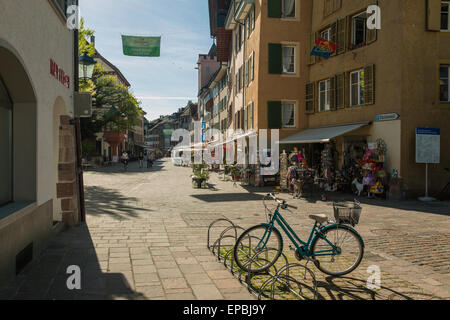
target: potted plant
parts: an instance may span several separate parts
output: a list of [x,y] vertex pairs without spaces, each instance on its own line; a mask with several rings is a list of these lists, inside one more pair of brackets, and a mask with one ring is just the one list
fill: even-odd
[[209,178],[209,174],[208,167],[205,163],[201,164],[193,164],[192,166],[193,170],[193,174],[191,175],[193,184],[193,186],[200,189],[201,188],[205,185]]

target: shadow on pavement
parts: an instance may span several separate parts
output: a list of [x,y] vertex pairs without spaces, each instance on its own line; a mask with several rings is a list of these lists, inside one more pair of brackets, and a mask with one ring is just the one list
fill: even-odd
[[[91,238],[89,230],[86,224],[82,224],[76,227],[61,233],[51,240],[41,254],[39,258],[26,267],[24,271],[17,276],[15,280],[5,287],[0,288],[0,299],[23,300],[100,300],[123,299],[145,299],[143,295],[134,291],[124,275],[120,273],[104,273],[108,259],[108,249],[97,248],[97,253]],[[67,284],[69,277],[74,273],[68,274],[67,270],[69,266],[78,266],[81,271],[81,290],[69,290]]]
[[259,201],[263,200],[264,196],[264,195],[248,193],[222,193],[218,194],[217,193],[213,194],[191,195],[191,197],[195,198],[202,201],[210,203],[219,202],[228,202],[249,201]]
[[95,173],[107,173],[112,175],[117,174],[124,174],[129,175],[145,173],[161,171],[165,171],[164,166],[162,161],[156,160],[151,168],[147,168],[147,165],[144,161],[144,167],[142,168],[139,167],[139,163],[135,161],[134,162],[130,162],[127,170],[125,170],[122,163],[116,163],[111,166],[107,167],[103,167],[92,169],[87,170],[84,172]]
[[318,299],[325,300],[435,300],[440,298],[435,296],[421,292],[420,290],[415,291],[401,292],[384,286],[380,286],[379,289],[374,290],[367,288],[367,281],[351,277],[328,277],[323,281],[318,281]]
[[119,220],[132,218],[136,218],[139,216],[139,212],[148,212],[153,210],[146,209],[141,200],[130,197],[126,197],[116,190],[97,186],[85,186],[85,201],[86,211],[90,214],[95,216],[102,215],[107,215]]

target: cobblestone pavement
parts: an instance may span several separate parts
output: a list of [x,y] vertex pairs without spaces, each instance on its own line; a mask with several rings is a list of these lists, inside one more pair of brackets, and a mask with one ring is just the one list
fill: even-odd
[[[120,166],[85,173],[87,218],[87,223],[60,233],[48,245],[43,254],[9,285],[0,289],[0,299],[231,299],[255,299],[248,291],[212,254],[206,247],[207,226],[217,218],[229,218],[244,229],[265,221],[265,215],[261,200],[264,193],[272,190],[248,188],[221,180],[219,174],[212,174],[210,188],[201,190],[192,188],[189,168],[174,167],[169,160],[158,161],[152,169],[140,169],[132,163],[128,172],[122,172]],[[366,243],[366,250],[362,265],[354,272],[345,278],[333,278],[325,276],[309,264],[317,278],[319,299],[450,299],[450,203],[396,202],[372,199],[361,199],[364,208],[358,228]],[[306,238],[313,224],[307,216],[312,213],[325,213],[332,217],[332,202],[323,202],[318,199],[294,200],[286,193],[279,196],[299,207],[299,211],[283,213],[295,230]],[[67,277],[66,270],[69,265],[78,265],[82,272],[82,289],[69,291],[66,285]],[[369,290],[365,284],[370,275],[367,267],[377,265],[381,271],[381,289]],[[351,200],[338,195],[330,194],[331,200]],[[292,260],[292,252],[284,252]],[[302,280],[302,270],[296,271]],[[265,280],[256,278],[256,282]]]

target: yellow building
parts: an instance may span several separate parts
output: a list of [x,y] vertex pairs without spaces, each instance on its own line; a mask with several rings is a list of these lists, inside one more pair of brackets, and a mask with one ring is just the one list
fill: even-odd
[[[438,192],[448,181],[444,168],[450,165],[449,134],[450,107],[448,78],[449,74],[450,54],[449,1],[429,0],[426,5],[420,0],[400,1],[378,1],[381,12],[381,30],[370,30],[367,26],[367,20],[370,15],[366,10],[377,1],[315,0],[313,4],[311,32],[307,36],[310,40],[306,53],[309,67],[304,73],[309,75],[309,81],[299,90],[307,94],[301,118],[305,118],[307,127],[323,134],[314,137],[311,130],[298,133],[281,142],[311,143],[321,139],[329,140],[336,143],[339,164],[343,164],[353,145],[364,144],[382,139],[387,143],[386,168],[389,173],[395,168],[404,179],[406,196],[416,196],[423,194],[425,186],[425,165],[416,163],[416,127],[440,128],[441,132],[441,151],[440,164],[430,165],[431,192]],[[326,60],[309,56],[311,47],[319,36],[340,45],[337,53]]]

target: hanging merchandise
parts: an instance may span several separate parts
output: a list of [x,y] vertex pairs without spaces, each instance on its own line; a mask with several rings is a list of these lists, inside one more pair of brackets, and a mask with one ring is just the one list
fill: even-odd
[[280,156],[280,178],[281,176],[280,183],[280,187],[282,190],[286,190],[288,189],[288,185],[287,180],[288,179],[282,178],[287,176],[288,168],[288,156],[285,151],[284,149],[283,152]]

